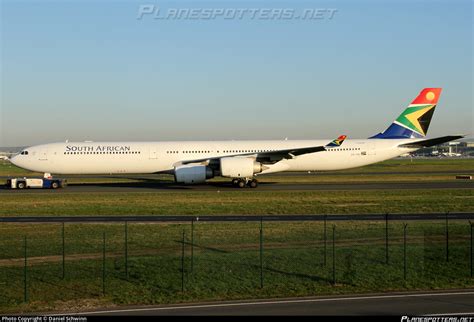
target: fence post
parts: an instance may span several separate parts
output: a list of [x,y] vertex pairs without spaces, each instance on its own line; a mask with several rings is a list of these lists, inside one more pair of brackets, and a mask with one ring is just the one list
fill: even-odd
[[63,221],[62,226],[62,279],[65,279],[65,224]]
[[336,227],[334,224],[332,227],[333,234],[332,235],[332,256],[333,264],[332,262],[333,270],[333,285],[337,284],[336,283],[336,263],[335,256],[336,258],[335,249],[335,233]]
[[27,273],[27,238],[25,235],[24,240],[24,302],[28,303],[28,292]]
[[327,263],[327,216],[325,213],[324,218],[324,256],[323,261],[325,267]]
[[181,261],[181,291],[184,292],[184,254],[185,246],[184,248],[185,242],[185,231],[183,228],[182,235],[182,244]]
[[191,272],[193,272],[194,264],[194,218],[192,218],[191,223]]
[[128,281],[129,276],[128,269],[128,223],[129,222],[125,221],[124,233],[125,245],[125,276]]
[[473,230],[474,222],[473,224],[470,220],[469,222],[470,226],[470,276],[472,279],[473,275]]
[[445,219],[446,217],[445,223],[446,241],[446,262],[449,262],[449,238],[448,221],[448,216],[449,212],[446,212]]
[[261,216],[260,225],[260,288],[263,288],[263,266],[263,219]]
[[407,228],[408,224],[404,223],[404,280],[406,280],[407,270],[407,260],[406,253],[407,247],[406,243],[407,237]]
[[385,248],[386,264],[389,264],[389,247],[388,242],[389,244],[388,229],[388,213],[386,213],[385,216]]
[[102,260],[102,292],[104,297],[105,295],[105,287],[106,269],[106,259],[105,255],[106,247],[106,235],[104,230],[103,235]]

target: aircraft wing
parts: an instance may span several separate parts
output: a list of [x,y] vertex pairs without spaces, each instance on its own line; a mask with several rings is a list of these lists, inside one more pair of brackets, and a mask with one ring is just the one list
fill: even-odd
[[343,141],[345,140],[347,136],[341,135],[336,139],[324,146],[318,146],[301,148],[287,149],[258,153],[256,161],[260,162],[279,161],[282,159],[291,159],[297,156],[312,153],[318,152],[325,151],[327,147],[334,147],[342,145]]
[[[251,156],[255,157],[257,162],[268,163],[274,163],[279,161],[283,159],[291,159],[297,156],[312,153],[324,151],[329,147],[336,147],[342,145],[347,136],[345,135],[341,135],[336,139],[324,146],[318,146],[298,148],[286,149],[270,151],[263,152],[241,153],[242,154],[226,155],[225,157],[247,156]],[[221,157],[214,157],[212,158],[207,158],[183,161],[179,164],[184,164],[197,163],[218,161]]]
[[400,147],[409,148],[420,148],[429,147],[444,143],[458,139],[462,138],[465,136],[463,135],[456,135],[452,136],[446,136],[430,139],[407,143],[399,145]]

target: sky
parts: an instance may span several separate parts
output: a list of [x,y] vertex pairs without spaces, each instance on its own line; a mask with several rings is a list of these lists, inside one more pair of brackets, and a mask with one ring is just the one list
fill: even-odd
[[[427,135],[432,136],[474,132],[473,93],[473,5],[470,0],[438,1],[348,1],[156,1],[150,0],[46,1],[0,0],[1,20],[1,66],[0,146],[23,146],[60,141],[134,141],[252,139],[332,139],[343,133],[352,138],[365,138],[384,130],[424,87],[442,87],[443,91]],[[220,9],[230,13],[241,10],[241,17],[229,15],[226,19],[218,13]],[[319,13],[312,18],[301,19],[302,12]],[[214,14],[213,18],[204,18],[203,9]],[[271,20],[263,9],[275,13]],[[179,9],[183,12],[179,18],[172,13]],[[284,10],[287,14],[285,19],[277,15]],[[192,8],[196,14],[194,19],[188,15]]]

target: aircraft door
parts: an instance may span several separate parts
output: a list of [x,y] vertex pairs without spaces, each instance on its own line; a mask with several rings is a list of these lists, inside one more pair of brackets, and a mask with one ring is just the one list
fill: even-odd
[[368,155],[376,155],[376,151],[375,144],[374,142],[370,142],[368,146]]
[[157,159],[157,151],[156,147],[150,147],[149,156],[150,159]]
[[40,150],[39,153],[39,160],[48,160],[48,151],[46,150]]

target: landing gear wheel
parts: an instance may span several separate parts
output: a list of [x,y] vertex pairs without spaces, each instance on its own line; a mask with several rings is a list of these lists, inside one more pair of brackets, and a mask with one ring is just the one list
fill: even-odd
[[239,179],[233,179],[232,181],[232,185],[235,186],[237,186],[239,182]]
[[238,186],[239,188],[243,188],[247,185],[246,184],[244,180],[239,180],[238,182]]
[[248,184],[250,188],[256,188],[258,185],[258,181],[255,179],[251,180],[250,180]]

